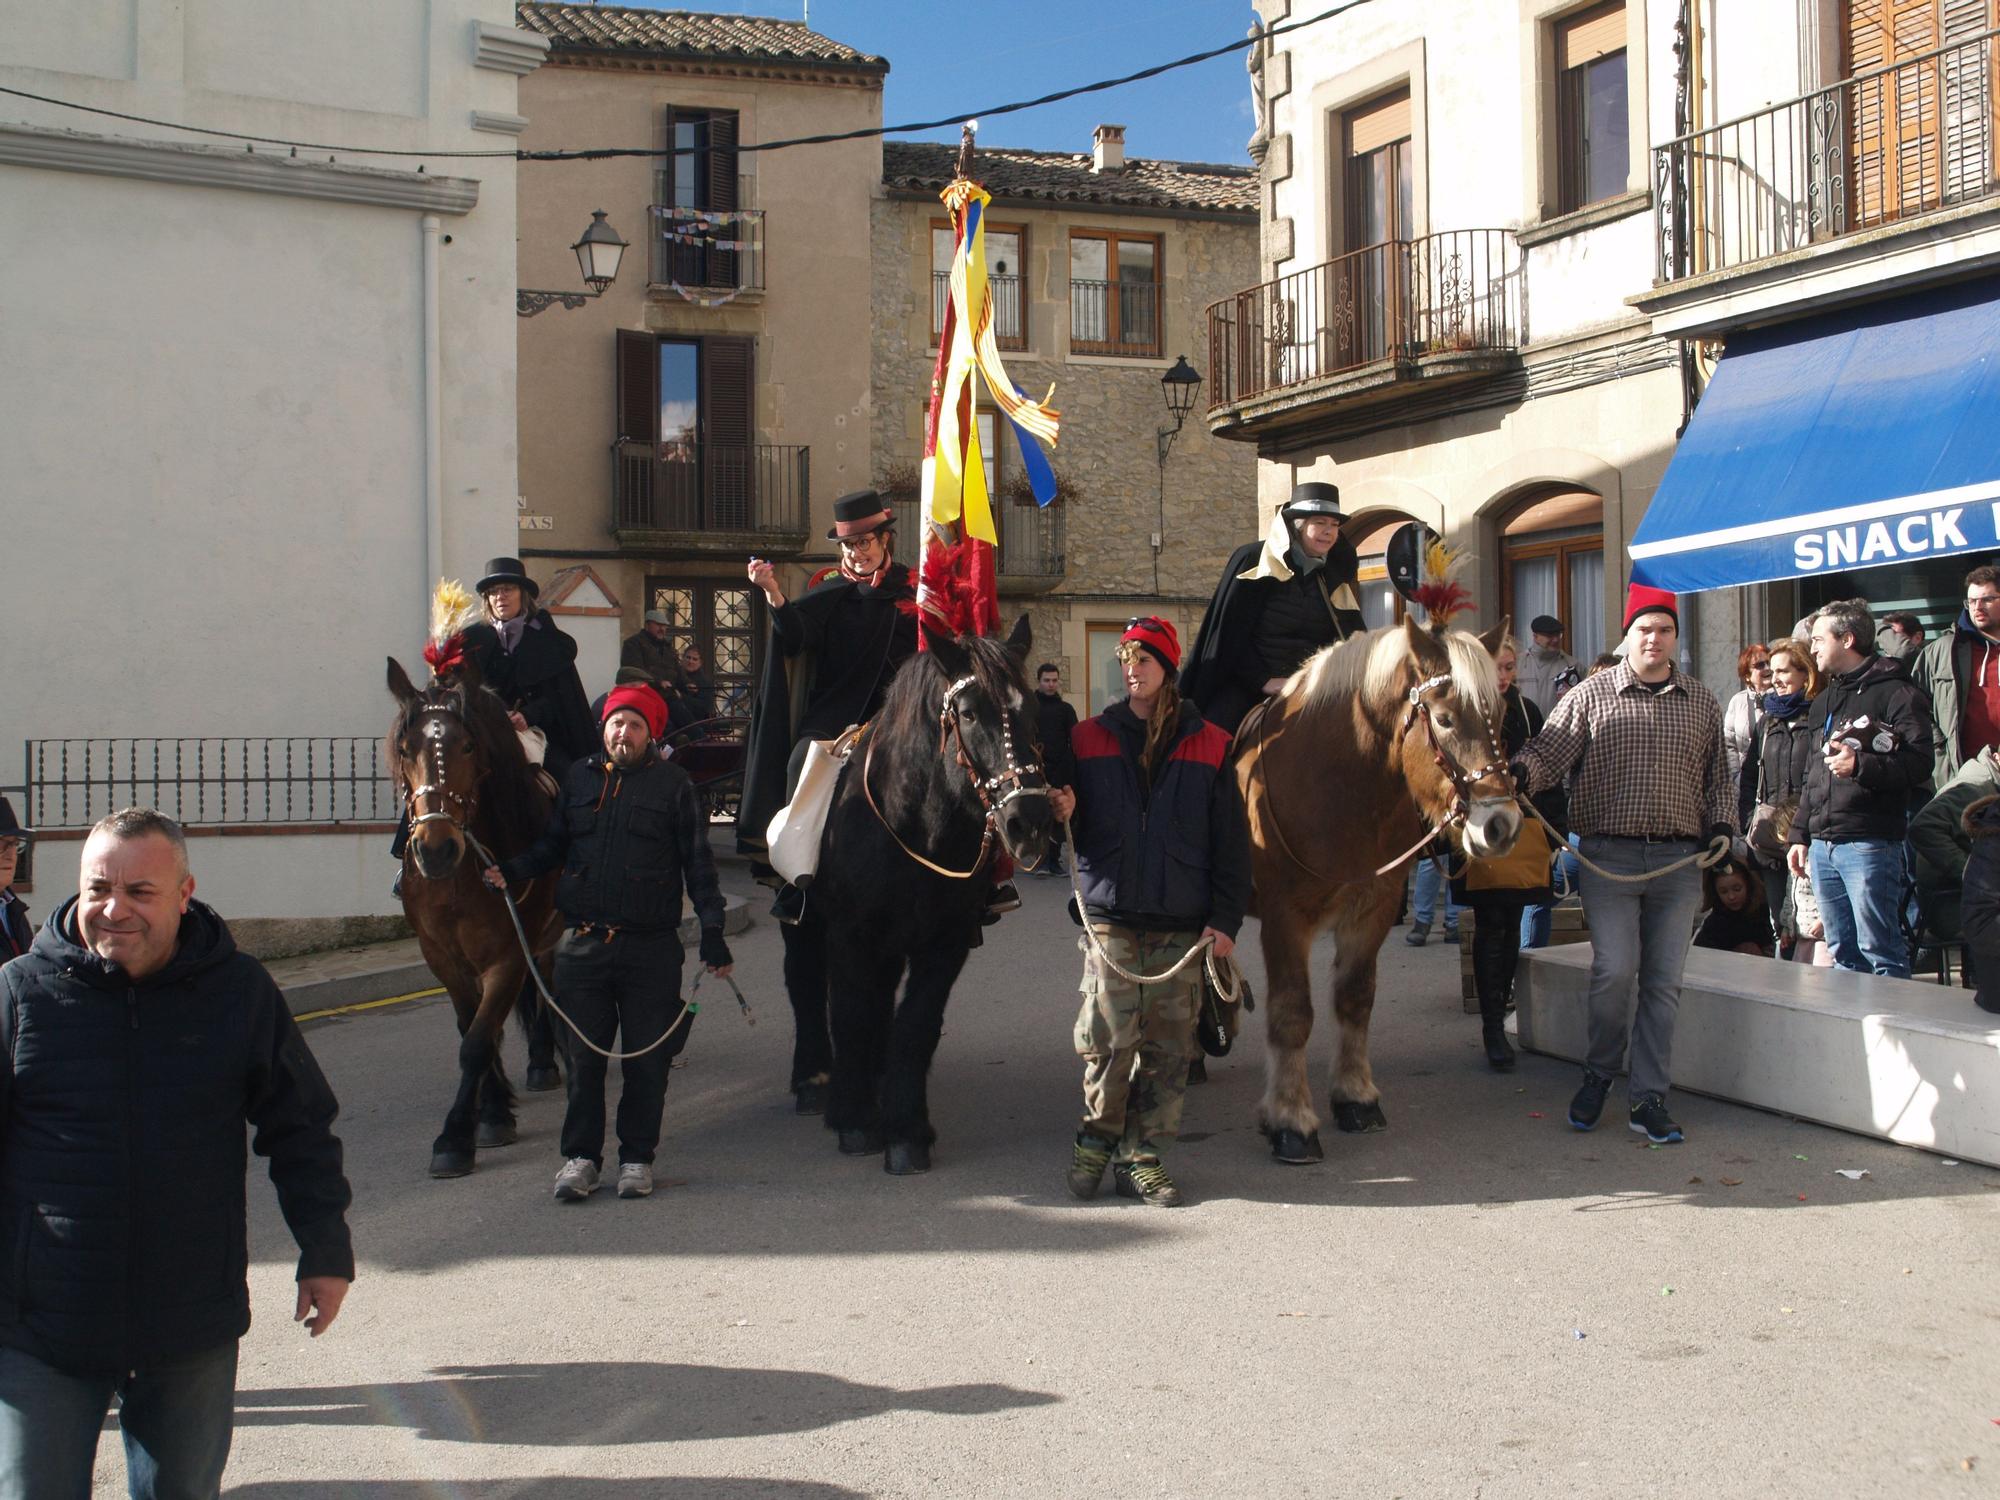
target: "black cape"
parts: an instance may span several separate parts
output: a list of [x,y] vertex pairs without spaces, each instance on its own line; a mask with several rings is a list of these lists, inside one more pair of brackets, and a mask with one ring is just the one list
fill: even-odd
[[[1232,734],[1251,707],[1264,699],[1263,683],[1273,676],[1287,676],[1317,649],[1366,628],[1358,611],[1338,609],[1320,619],[1330,595],[1341,587],[1356,585],[1359,558],[1351,543],[1341,535],[1319,570],[1311,577],[1241,579],[1239,575],[1258,565],[1264,543],[1245,543],[1231,555],[1178,680],[1182,695],[1200,706],[1203,718]],[[1300,619],[1313,633],[1300,641],[1296,659],[1287,663],[1265,661],[1257,646],[1258,624],[1266,609],[1288,591],[1299,593],[1309,589],[1318,597]]]
[[512,655],[503,651],[496,627],[486,623],[471,625],[464,633],[466,655],[478,669],[482,682],[548,739],[551,772],[560,775],[570,761],[591,755],[598,749],[598,735],[576,665],[577,647],[573,638],[559,628],[548,614],[538,610],[529,620]]
[[761,682],[748,739],[738,818],[738,850],[761,857],[770,818],[789,800],[793,749],[805,739],[829,739],[875,715],[897,667],[916,651],[914,590],[907,567],[895,563],[882,585],[864,586],[837,575],[773,611]]

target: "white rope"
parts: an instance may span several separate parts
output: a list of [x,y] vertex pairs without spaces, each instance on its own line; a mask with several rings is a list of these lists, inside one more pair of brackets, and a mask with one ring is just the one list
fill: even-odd
[[1177,976],[1199,957],[1203,958],[1208,979],[1224,1005],[1233,1005],[1240,999],[1243,987],[1240,971],[1232,958],[1216,959],[1212,937],[1203,936],[1169,969],[1157,975],[1134,974],[1117,963],[1104,948],[1086,911],[1080,884],[1076,848],[1073,837],[1068,834],[1069,819],[1063,821],[1071,853],[1069,872],[1073,895],[1090,949],[1102,965],[1129,983],[1142,986],[1163,983]]
[[[1567,837],[1548,820],[1525,796],[1518,801],[1551,833],[1555,843],[1555,854],[1568,847],[1582,866],[1601,879],[1618,884],[1642,884],[1677,872],[1693,864],[1709,869],[1729,856],[1731,846],[1725,841],[1717,840],[1708,847],[1654,870],[1636,874],[1625,874],[1605,869],[1583,855],[1580,850],[1568,844]],[[1721,849],[1714,847],[1714,843],[1722,843]]]

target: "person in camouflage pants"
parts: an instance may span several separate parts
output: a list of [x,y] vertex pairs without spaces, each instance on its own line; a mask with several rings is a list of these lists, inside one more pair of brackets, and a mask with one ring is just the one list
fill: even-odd
[[[1163,974],[1200,942],[1212,943],[1218,959],[1230,955],[1251,887],[1249,841],[1240,793],[1226,763],[1229,737],[1178,696],[1174,684],[1181,653],[1172,623],[1149,616],[1131,621],[1118,652],[1129,696],[1074,730],[1075,784],[1049,791],[1052,811],[1069,822],[1081,908],[1073,913],[1116,965],[1135,975]],[[1165,982],[1138,985],[1109,968],[1088,939],[1074,1044],[1084,1061],[1084,1111],[1073,1147],[1067,1186],[1078,1198],[1094,1197],[1109,1164],[1118,1194],[1157,1207],[1179,1206],[1184,1197],[1161,1163],[1161,1152],[1176,1138],[1194,1042],[1203,971],[1199,958]]]

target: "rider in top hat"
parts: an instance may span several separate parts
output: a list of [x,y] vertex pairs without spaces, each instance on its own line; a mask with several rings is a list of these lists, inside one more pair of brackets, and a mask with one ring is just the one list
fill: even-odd
[[576,668],[577,645],[536,603],[540,588],[525,572],[518,557],[492,558],[477,585],[490,623],[472,625],[464,631],[465,655],[477,666],[482,682],[505,701],[518,729],[540,730],[547,739],[546,765],[559,778],[572,760],[592,755],[598,747],[588,700]]
[[19,858],[26,848],[33,831],[19,824],[10,802],[4,795],[0,795],[0,964],[25,954],[32,944],[33,930],[25,906],[11,888]]
[[1232,734],[1249,709],[1273,692],[1315,652],[1365,628],[1356,591],[1359,556],[1339,531],[1344,519],[1335,485],[1312,480],[1298,485],[1280,510],[1264,542],[1240,546],[1228,561],[1183,674],[1182,690],[1209,722]]

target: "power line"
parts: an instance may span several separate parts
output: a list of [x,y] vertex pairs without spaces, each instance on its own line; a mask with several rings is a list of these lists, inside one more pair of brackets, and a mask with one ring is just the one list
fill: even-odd
[[[1247,49],[1261,42],[1337,17],[1373,0],[1347,0],[1312,16],[1264,27],[1236,41],[1121,76],[1063,89],[1034,98],[969,110],[936,120],[861,128],[857,130],[737,144],[738,153],[760,152],[940,129],[982,118],[1010,114],[1130,85]],[[88,105],[0,85],[1,94],[123,121],[246,143],[353,156],[436,159],[515,159],[521,161],[567,161],[691,154],[659,146],[583,148],[551,150],[416,150],[360,147],[288,139],[185,124]]]

